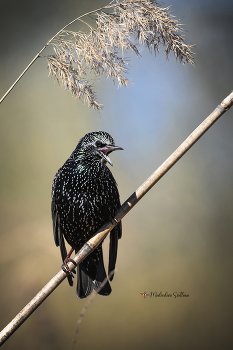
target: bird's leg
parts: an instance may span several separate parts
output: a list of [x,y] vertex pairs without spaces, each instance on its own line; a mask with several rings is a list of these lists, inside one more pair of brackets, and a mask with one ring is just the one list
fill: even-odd
[[74,250],[74,248],[72,248],[67,256],[63,262],[62,266],[61,267],[64,272],[68,275],[69,275],[74,278],[73,273],[76,273],[76,271],[71,272],[68,265],[68,262],[72,262],[75,266],[77,266],[76,262],[72,259],[70,257]]

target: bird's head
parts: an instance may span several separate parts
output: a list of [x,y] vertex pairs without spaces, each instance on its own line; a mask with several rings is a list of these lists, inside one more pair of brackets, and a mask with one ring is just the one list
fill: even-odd
[[96,132],[92,132],[85,135],[79,142],[74,152],[74,156],[75,160],[82,163],[82,164],[86,164],[91,166],[97,163],[104,164],[107,162],[111,165],[113,165],[109,157],[110,153],[116,150],[123,150],[123,148],[116,146],[114,141],[112,137],[106,132],[102,131],[98,131]]

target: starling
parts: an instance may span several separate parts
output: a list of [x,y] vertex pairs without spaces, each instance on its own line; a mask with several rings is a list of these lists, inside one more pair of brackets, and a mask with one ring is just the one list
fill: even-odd
[[[54,178],[52,188],[52,203],[51,207],[53,224],[53,231],[56,246],[60,246],[60,249],[63,262],[66,261],[67,253],[65,239],[76,253],[96,232],[106,221],[113,219],[116,212],[120,206],[120,200],[116,182],[111,172],[107,166],[107,161],[111,166],[112,164],[108,154],[116,150],[122,150],[122,148],[115,145],[113,138],[106,132],[99,131],[86,134],[80,141],[71,155],[64,164],[57,172]],[[84,298],[91,294],[94,288],[101,295],[109,295],[111,292],[111,287],[108,279],[100,291],[100,284],[106,279],[106,274],[103,261],[102,243],[85,259],[77,266],[77,288],[76,293],[79,298]],[[115,269],[115,265],[117,256],[118,240],[122,234],[122,226],[120,221],[113,229],[110,234],[109,257],[108,274]],[[67,274],[69,285],[73,285],[72,275]],[[109,279],[113,280],[113,273]]]

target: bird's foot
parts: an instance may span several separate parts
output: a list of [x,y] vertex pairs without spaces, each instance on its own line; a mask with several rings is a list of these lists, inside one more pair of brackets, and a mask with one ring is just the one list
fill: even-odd
[[113,225],[115,222],[118,226],[119,222],[116,218],[110,218],[110,221]]
[[67,257],[64,261],[61,267],[62,269],[65,273],[73,278],[74,278],[74,275],[73,274],[74,272],[75,275],[76,273],[75,269],[74,271],[73,269],[73,273],[70,271],[70,269],[68,265],[68,262],[72,262],[76,267],[77,265],[77,263],[72,259]]

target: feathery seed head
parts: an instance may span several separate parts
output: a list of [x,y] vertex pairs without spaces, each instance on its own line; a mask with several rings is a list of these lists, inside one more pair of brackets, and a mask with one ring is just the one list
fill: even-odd
[[[103,75],[107,78],[112,78],[114,82],[118,81],[119,86],[127,86],[130,82],[126,75],[129,67],[126,53],[130,50],[134,52],[137,56],[140,56],[140,45],[145,46],[151,51],[158,52],[160,47],[164,47],[166,58],[171,51],[180,62],[193,64],[192,51],[193,45],[187,45],[182,34],[184,30],[182,24],[173,17],[168,7],[162,8],[159,0],[113,0],[108,5],[79,17],[72,21],[61,30],[49,41],[49,45],[53,46],[55,54],[43,57],[47,60],[50,74],[52,76],[77,98],[79,98],[98,111],[102,109],[102,105],[97,102],[96,95],[91,84],[87,78],[87,74],[91,73],[95,76]],[[76,21],[80,21],[89,29],[77,32],[66,29],[67,27]],[[83,18],[88,16],[91,18],[86,22]]]

